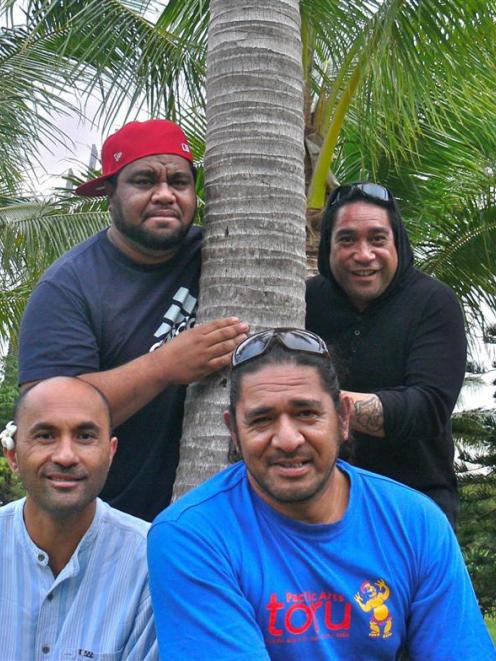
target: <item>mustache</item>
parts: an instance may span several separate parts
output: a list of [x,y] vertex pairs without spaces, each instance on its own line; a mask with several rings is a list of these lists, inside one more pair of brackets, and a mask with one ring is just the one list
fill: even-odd
[[62,479],[81,480],[87,478],[87,472],[78,468],[65,468],[55,464],[52,466],[46,467],[43,472],[43,476],[52,479]]
[[311,456],[308,455],[308,453],[302,454],[299,452],[292,452],[288,453],[281,450],[276,450],[270,457],[271,462],[282,460],[288,461],[289,460],[299,462],[303,462],[311,460]]
[[162,205],[160,206],[156,206],[156,208],[150,211],[147,211],[144,215],[145,219],[149,217],[155,216],[174,217],[179,218],[179,212],[174,208],[170,206],[166,205]]

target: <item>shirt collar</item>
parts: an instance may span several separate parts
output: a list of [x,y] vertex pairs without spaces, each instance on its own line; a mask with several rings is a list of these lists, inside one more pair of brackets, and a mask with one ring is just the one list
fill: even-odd
[[[78,574],[81,569],[86,565],[90,549],[97,534],[104,511],[105,505],[98,497],[96,500],[96,511],[90,526],[80,541],[69,561],[57,578],[58,579],[67,578]],[[24,549],[35,565],[43,567],[47,567],[49,563],[49,557],[47,552],[37,546],[30,537],[25,524],[23,514],[26,498],[16,501],[14,530],[16,537]]]

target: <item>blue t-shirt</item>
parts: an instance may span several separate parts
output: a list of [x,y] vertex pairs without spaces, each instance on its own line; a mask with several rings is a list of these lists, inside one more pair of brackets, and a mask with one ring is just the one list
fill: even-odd
[[281,515],[256,495],[248,483],[244,463],[233,465],[181,499],[156,518],[148,536],[148,555],[152,597],[161,657],[175,659],[299,659],[347,659],[351,660],[396,659],[402,649],[408,650],[411,659],[496,659],[496,654],[484,624],[458,545],[446,517],[430,499],[390,479],[338,462],[350,481],[350,500],[343,519],[332,525],[306,524]]
[[[152,266],[137,264],[113,246],[104,230],[66,253],[46,271],[32,294],[23,318],[20,335],[20,383],[61,375],[68,376],[107,370],[120,366],[158,347],[195,322],[201,255],[201,230],[192,226],[180,251],[167,263]],[[115,430],[120,443],[101,497],[117,508],[149,521],[169,503],[178,460],[178,448],[181,435],[185,387],[173,386],[165,389],[142,409]]]

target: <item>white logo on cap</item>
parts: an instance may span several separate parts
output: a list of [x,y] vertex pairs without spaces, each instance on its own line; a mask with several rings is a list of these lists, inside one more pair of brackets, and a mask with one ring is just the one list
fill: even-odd
[[188,153],[190,152],[190,148],[188,144],[184,143],[181,143],[181,147],[184,152]]
[[113,157],[116,162],[119,162],[121,159],[123,155],[123,153],[121,152],[117,152],[115,153],[114,153]]

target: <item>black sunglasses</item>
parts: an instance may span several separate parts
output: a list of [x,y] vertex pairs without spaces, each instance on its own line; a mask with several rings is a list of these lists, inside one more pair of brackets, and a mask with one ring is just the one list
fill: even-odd
[[242,364],[266,353],[272,344],[277,341],[288,350],[313,354],[329,357],[329,353],[325,342],[318,336],[311,332],[299,329],[285,328],[276,328],[258,332],[252,335],[237,346],[232,355],[231,366],[235,368]]
[[349,198],[357,192],[366,197],[383,202],[392,202],[394,198],[390,190],[387,188],[379,184],[367,182],[359,183],[361,182],[339,186],[335,189],[331,195],[328,202],[328,207],[330,207]]

